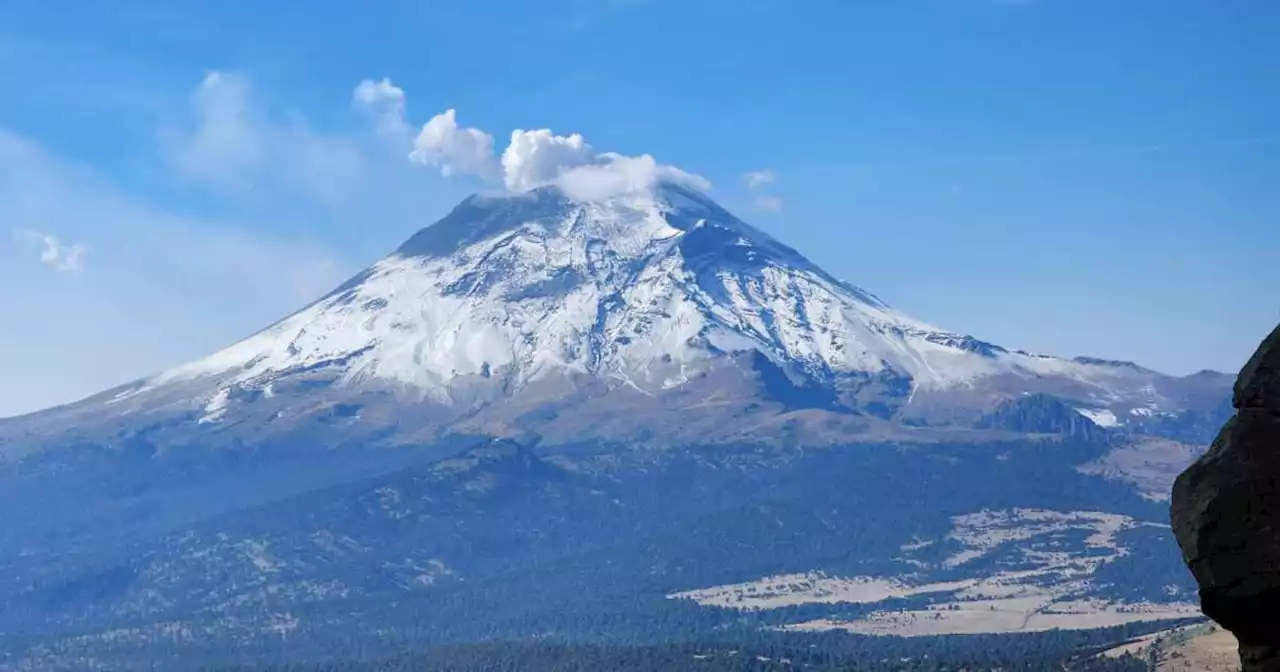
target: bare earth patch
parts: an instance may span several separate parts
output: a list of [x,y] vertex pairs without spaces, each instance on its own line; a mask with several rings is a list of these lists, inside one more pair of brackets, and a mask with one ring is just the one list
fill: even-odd
[[1168,501],[1175,478],[1204,451],[1204,446],[1193,446],[1166,439],[1141,437],[1129,444],[1118,448],[1099,459],[1079,467],[1081,473],[1127,482],[1135,486],[1144,497],[1153,501]]
[[1211,623],[1182,627],[1151,634],[1105,652],[1102,656],[1111,657],[1132,654],[1151,661],[1155,672],[1237,672],[1241,669],[1238,652],[1238,643],[1231,633]]
[[[924,571],[904,577],[835,577],[813,572],[765,577],[758,580],[676,593],[668,598],[693,600],[700,605],[739,610],[768,610],[807,604],[874,604],[897,598],[928,598],[928,603],[916,608],[875,611],[852,621],[820,619],[786,625],[781,629],[801,631],[841,630],[863,634],[913,636],[1021,632],[1109,627],[1134,622],[1184,619],[1200,615],[1197,605],[1175,601],[1164,603],[1106,601],[1090,596],[1096,569],[1130,553],[1115,537],[1122,530],[1161,524],[1138,521],[1126,516],[1095,512],[1063,512],[1036,509],[986,510],[952,518],[953,528],[945,540],[960,549],[933,566],[910,556],[932,544],[918,541],[903,547],[904,560],[924,570],[955,570],[994,553],[1017,557],[1016,570],[992,571],[961,580],[928,581]],[[1056,541],[1067,533],[1085,533],[1086,553],[1065,551]]]

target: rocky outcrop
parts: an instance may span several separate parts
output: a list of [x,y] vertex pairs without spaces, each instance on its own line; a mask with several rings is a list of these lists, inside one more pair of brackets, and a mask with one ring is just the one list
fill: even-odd
[[1003,401],[995,410],[979,419],[975,427],[981,429],[992,429],[1037,434],[1059,434],[1078,439],[1105,442],[1109,436],[1107,431],[1058,398],[1044,394],[1029,394],[1020,397]]
[[1178,477],[1173,489],[1171,513],[1173,526],[1185,560],[1199,584],[1202,609],[1210,617],[1234,633],[1240,643],[1243,671],[1280,671],[1280,327],[1276,328],[1246,365],[1236,383],[1233,400],[1236,413],[1223,428],[1208,452]]

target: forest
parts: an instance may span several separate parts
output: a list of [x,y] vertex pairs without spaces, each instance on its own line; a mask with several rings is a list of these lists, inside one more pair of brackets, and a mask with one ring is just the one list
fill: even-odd
[[1133,656],[1107,657],[1098,655],[1098,647],[1089,643],[1098,637],[1092,633],[1056,632],[1003,638],[976,637],[964,642],[885,640],[858,652],[847,647],[777,641],[744,646],[675,644],[653,646],[581,645],[541,642],[503,643],[439,647],[395,657],[339,660],[227,668],[208,668],[202,672],[601,672],[613,671],[642,672],[957,672],[978,670],[1080,672],[1136,672],[1147,669],[1145,661]]

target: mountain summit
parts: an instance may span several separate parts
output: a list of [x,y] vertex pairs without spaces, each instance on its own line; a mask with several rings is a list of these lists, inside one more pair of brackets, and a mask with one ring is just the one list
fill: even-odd
[[1216,380],[1171,378],[1127,363],[1088,358],[1070,360],[1024,353],[940,329],[896,311],[867,291],[836,279],[796,251],[742,221],[696,190],[667,182],[652,189],[597,201],[576,201],[554,186],[506,196],[472,196],[389,255],[318,301],[239,344],[80,404],[81,411],[111,407],[117,412],[185,412],[199,426],[256,418],[257,432],[297,422],[315,413],[349,418],[404,415],[369,406],[407,408],[413,420],[394,419],[398,429],[506,433],[531,431],[562,440],[682,434],[689,439],[741,438],[768,425],[822,425],[844,437],[880,423],[970,427],[984,414],[1026,393],[1053,394],[1099,425],[1138,427],[1178,419],[1202,387],[1218,387]]
[[438,223],[418,233],[393,254],[314,305],[230,349],[158,376],[150,385],[210,375],[232,385],[260,385],[294,372],[332,366],[343,384],[380,381],[402,383],[444,402],[450,389],[477,378],[491,379],[510,394],[543,379],[587,376],[616,381],[651,395],[684,385],[733,355],[755,352],[810,381],[842,387],[848,377],[884,376],[927,387],[945,387],[981,373],[946,358],[971,359],[972,340],[946,333],[894,311],[868,293],[835,280],[798,253],[738,219],[698,193],[667,184],[654,193],[595,202],[576,202],[552,187],[506,198],[471,197]]

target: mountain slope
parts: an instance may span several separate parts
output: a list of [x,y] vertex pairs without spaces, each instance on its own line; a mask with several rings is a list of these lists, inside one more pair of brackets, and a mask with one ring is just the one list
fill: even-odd
[[[59,412],[58,423],[83,426],[97,416],[180,414],[206,426],[255,416],[255,435],[315,414],[365,415],[370,394],[412,408],[422,431],[438,436],[441,431],[532,432],[560,441],[602,437],[583,427],[576,435],[553,426],[558,407],[586,402],[608,417],[622,407],[641,410],[631,431],[610,422],[608,438],[655,434],[637,428],[694,400],[715,400],[729,418],[744,415],[759,419],[805,408],[818,409],[822,418],[789,418],[805,426],[831,422],[843,437],[892,424],[966,427],[1009,398],[1030,392],[1053,395],[1102,426],[1195,438],[1213,430],[1230,379],[1213,373],[1175,379],[1128,363],[1084,358],[1068,360],[1019,352],[936,328],[892,309],[867,292],[831,277],[795,251],[731,215],[701,194],[672,184],[647,193],[593,203],[574,202],[552,187],[509,197],[471,197],[438,223],[416,234],[400,249],[315,303],[237,345]],[[316,407],[317,389],[334,402]]]
[[[50,660],[126,659],[151,661],[155,651],[172,649],[218,661],[262,655],[283,641],[294,657],[321,657],[386,641],[378,650],[488,639],[566,638],[572,640],[649,642],[765,631],[860,630],[898,612],[912,619],[958,603],[976,604],[973,614],[955,609],[960,624],[935,623],[934,632],[1019,632],[1018,617],[1045,611],[1056,627],[1073,628],[1184,617],[1191,589],[1169,579],[1185,573],[1171,541],[1161,554],[1168,526],[1155,523],[1164,507],[1071,469],[1106,448],[1088,443],[1037,444],[1017,441],[989,445],[847,446],[826,451],[693,448],[661,453],[594,451],[543,456],[510,441],[476,445],[445,457],[219,515],[107,550],[4,558],[0,650],[15,649],[36,669],[57,669]],[[829,577],[834,584],[889,586],[882,594],[849,597],[792,586],[780,605],[761,607],[696,599],[698,594],[790,574]]]

